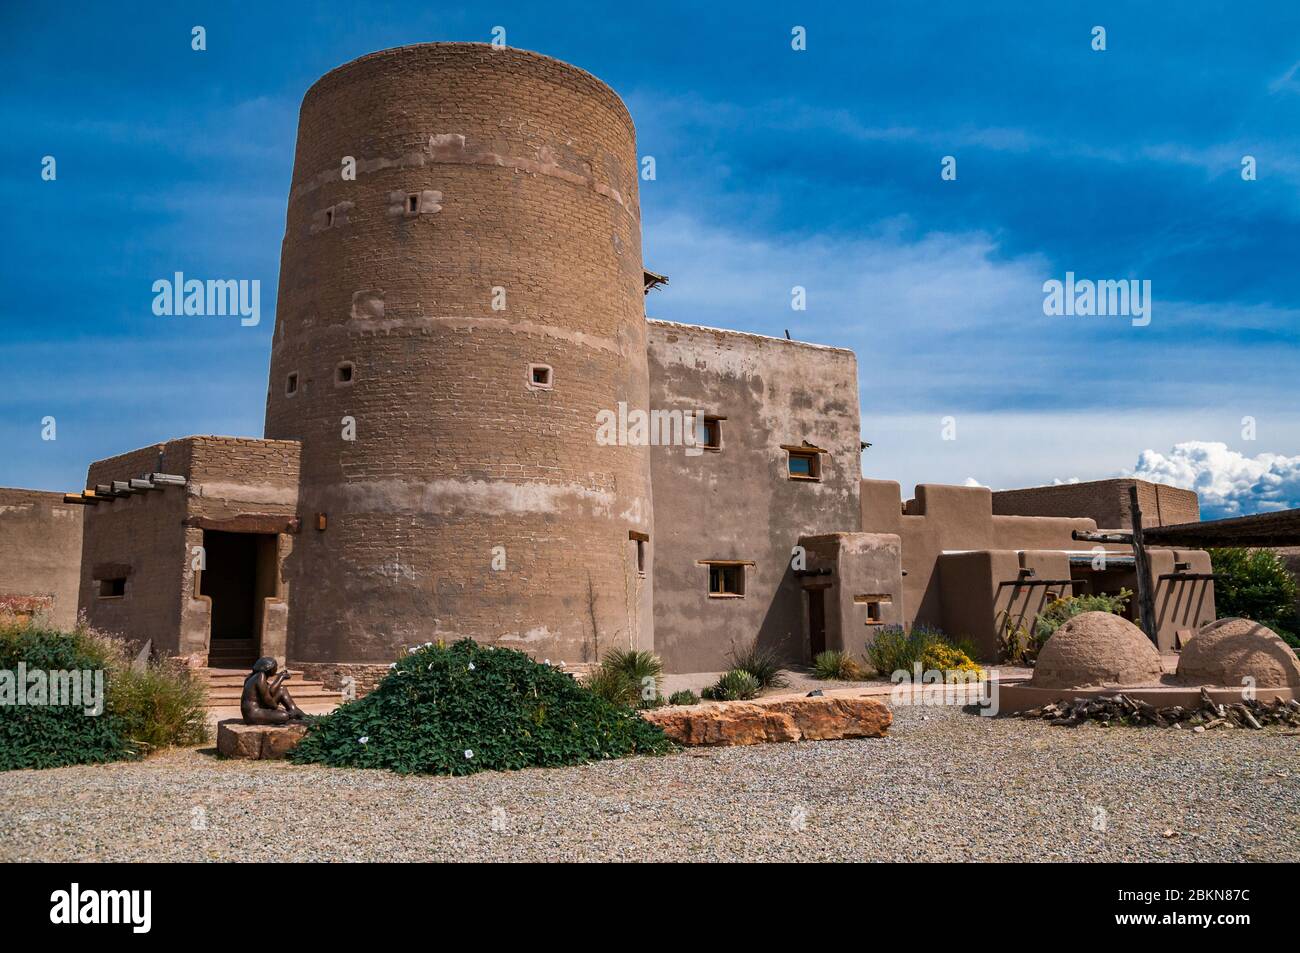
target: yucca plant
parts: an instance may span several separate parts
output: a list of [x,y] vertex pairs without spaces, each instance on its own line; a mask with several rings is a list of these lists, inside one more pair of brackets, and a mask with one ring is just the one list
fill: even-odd
[[813,673],[816,678],[824,680],[837,680],[848,681],[859,680],[862,676],[862,672],[858,664],[848,653],[837,650],[827,650],[817,655],[813,661]]
[[756,680],[761,688],[776,688],[788,685],[788,678],[784,673],[780,658],[774,650],[758,648],[756,639],[741,648],[733,648],[729,656],[732,669],[747,672]]
[[749,672],[739,669],[732,669],[721,676],[715,684],[705,690],[702,696],[710,700],[721,701],[747,700],[757,697],[761,689],[759,681]]

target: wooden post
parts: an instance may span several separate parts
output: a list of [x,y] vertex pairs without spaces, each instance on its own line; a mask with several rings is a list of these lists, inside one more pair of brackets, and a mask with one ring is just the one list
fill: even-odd
[[1132,525],[1132,543],[1134,558],[1138,605],[1141,627],[1153,644],[1158,645],[1154,600],[1149,564],[1143,537],[1142,512],[1139,506],[1137,486],[1133,485],[1129,489]]

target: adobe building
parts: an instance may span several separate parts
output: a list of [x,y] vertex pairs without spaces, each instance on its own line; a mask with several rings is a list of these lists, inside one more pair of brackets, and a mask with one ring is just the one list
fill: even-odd
[[[829,647],[861,652],[880,625],[926,623],[975,640],[992,655],[999,615],[1011,611],[1030,624],[1039,607],[1075,586],[1109,592],[1127,583],[1122,546],[1103,572],[1069,535],[1119,518],[1103,506],[1064,505],[1034,489],[1010,494],[925,484],[904,504],[897,484],[863,479],[856,357],[842,348],[646,319],[645,293],[665,280],[642,265],[635,127],[620,97],[590,74],[539,54],[475,44],[414,45],[364,56],[325,75],[304,96],[288,203],[263,439],[193,435],[91,464],[85,490],[20,513],[0,509],[0,526],[58,527],[48,548],[5,545],[0,593],[49,594],[66,622],[72,579],[88,623],[205,666],[242,665],[269,654],[334,686],[351,675],[364,691],[411,644],[468,637],[581,667],[613,647],[655,650],[669,671],[719,671],[733,649],[755,640],[798,663]],[[1204,553],[1167,550],[1157,560],[1164,601],[1161,644],[1213,617],[1212,584],[1183,585],[1175,574],[1209,570]]]

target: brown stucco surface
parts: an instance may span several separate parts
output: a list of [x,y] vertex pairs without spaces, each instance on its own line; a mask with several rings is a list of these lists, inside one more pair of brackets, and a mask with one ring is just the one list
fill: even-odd
[[1113,529],[1132,527],[1132,519],[1129,487],[1136,486],[1145,526],[1167,525],[1199,521],[1199,499],[1194,491],[1132,478],[1114,479],[996,491],[992,495],[993,513],[1001,515],[1076,517],[1092,519],[1099,527]]
[[1159,685],[1163,672],[1159,653],[1141,629],[1122,617],[1108,612],[1085,612],[1068,620],[1053,633],[1040,651],[1029,686],[1036,688],[1082,688],[1094,686],[1128,686]]
[[61,493],[22,489],[0,488],[0,602],[11,596],[17,605],[40,604],[51,623],[61,627],[70,627],[76,623],[83,524],[82,506],[63,504]]
[[[653,447],[651,452],[656,503],[654,541],[656,649],[670,671],[712,671],[726,668],[728,651],[753,639],[792,661],[807,661],[806,605],[790,560],[801,537],[857,529],[860,438],[856,360],[850,351],[736,332],[649,320],[648,331],[651,402],[654,407],[691,409],[722,417],[722,450],[689,455],[684,447]],[[709,598],[706,569],[698,560],[750,560],[744,598]],[[786,445],[797,446],[806,442],[823,449],[821,482],[788,479]]]
[[1300,688],[1300,661],[1293,650],[1271,629],[1255,621],[1239,618],[1224,618],[1203,626],[1181,651],[1176,676],[1180,683],[1241,687],[1245,678],[1253,679],[1253,685],[1262,688]]
[[[80,605],[92,627],[141,643],[151,639],[156,649],[182,655],[207,654],[209,610],[205,597],[196,595],[194,549],[203,545],[203,527],[251,514],[292,519],[297,513],[298,447],[294,442],[218,436],[193,436],[156,444],[93,463],[88,470],[87,487],[162,473],[186,477],[186,486],[172,486],[87,506],[81,560]],[[128,580],[122,597],[101,598],[97,580],[121,576]],[[269,654],[284,658],[283,633],[272,633],[279,641],[266,645]],[[291,549],[288,533],[280,534],[281,562]],[[279,602],[288,594],[282,589]]]
[[[301,439],[303,522],[325,512],[328,529],[303,533],[288,564],[291,586],[312,596],[296,601],[289,621],[291,653],[302,662],[386,663],[415,641],[469,637],[559,660],[582,661],[600,643],[653,648],[650,574],[638,575],[630,532],[652,532],[649,459],[645,446],[597,446],[597,412],[648,405],[635,136],[627,111],[614,92],[581,70],[536,54],[475,44],[426,44],[366,56],[325,75],[304,97],[286,223],[266,419],[267,436]],[[553,367],[551,390],[528,387],[529,363]],[[336,365],[353,363],[353,382],[336,386]],[[358,160],[355,182],[340,177],[343,156]],[[344,416],[355,420],[355,441],[341,439]],[[505,569],[493,570],[494,547],[504,547]],[[402,202],[418,194],[419,213],[407,215]],[[286,379],[296,372],[300,390],[287,397]],[[503,288],[505,308],[493,310],[494,288]]]

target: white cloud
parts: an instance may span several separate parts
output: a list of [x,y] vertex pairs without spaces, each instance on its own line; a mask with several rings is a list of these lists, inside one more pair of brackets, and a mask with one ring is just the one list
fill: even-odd
[[1127,475],[1195,490],[1199,493],[1203,517],[1217,518],[1300,507],[1300,457],[1263,452],[1252,457],[1231,449],[1226,444],[1218,442],[1189,441],[1177,444],[1166,454],[1149,449],[1140,454],[1136,468]]

